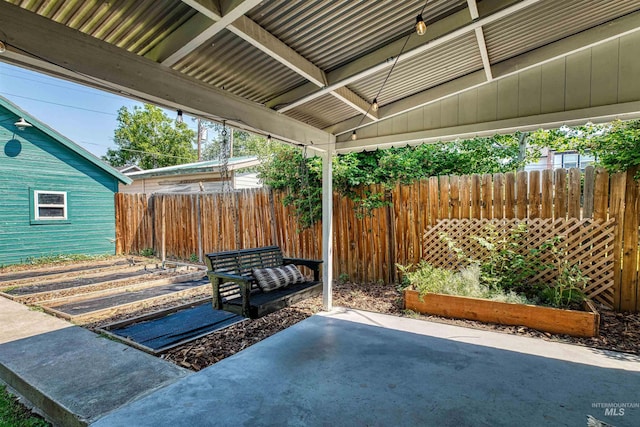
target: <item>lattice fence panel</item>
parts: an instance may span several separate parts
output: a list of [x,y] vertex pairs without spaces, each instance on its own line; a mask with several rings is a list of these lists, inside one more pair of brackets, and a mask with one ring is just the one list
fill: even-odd
[[[428,226],[424,234],[423,258],[434,266],[456,270],[463,266],[457,254],[446,241],[455,241],[455,247],[461,250],[469,257],[482,260],[489,253],[473,236],[485,236],[491,232],[493,241],[509,240],[509,236],[516,232],[520,223],[526,224],[526,232],[519,242],[518,249],[523,255],[532,248],[539,248],[541,244],[557,236],[562,240],[556,244],[556,248],[562,248],[570,265],[577,265],[588,280],[585,291],[587,296],[609,307],[613,307],[614,299],[613,287],[614,279],[614,219],[604,222],[591,219],[531,219],[527,220],[509,219],[482,220],[476,219],[464,219],[442,220],[433,226]],[[559,269],[546,269],[530,279],[530,283],[553,283],[559,274]],[[542,258],[542,262],[551,262],[553,257],[547,251]]]

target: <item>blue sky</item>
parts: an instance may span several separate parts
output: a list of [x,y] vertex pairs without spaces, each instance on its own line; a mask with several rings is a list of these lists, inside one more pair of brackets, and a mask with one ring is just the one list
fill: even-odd
[[[107,148],[115,148],[113,141],[113,134],[116,127],[117,110],[124,105],[130,109],[137,105],[142,106],[142,103],[120,96],[91,88],[0,62],[0,95],[6,98],[35,117],[97,156],[105,155]],[[192,120],[185,116],[185,122],[191,126]],[[175,112],[167,111],[168,115],[175,116]]]

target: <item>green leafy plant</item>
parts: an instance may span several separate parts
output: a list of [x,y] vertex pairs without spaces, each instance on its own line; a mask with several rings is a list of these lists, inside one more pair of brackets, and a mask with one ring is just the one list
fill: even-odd
[[118,110],[117,127],[114,132],[114,141],[116,148],[108,150],[103,159],[113,166],[124,166],[128,164],[135,164],[145,169],[149,169],[192,162],[197,161],[197,155],[193,145],[196,139],[196,132],[185,123],[177,123],[160,108],[150,104],[145,103],[143,107],[135,106],[130,110],[124,106]]
[[[398,183],[409,184],[430,176],[451,175],[462,175],[476,173],[499,173],[513,171],[530,161],[537,160],[539,153],[533,149],[522,154],[519,145],[519,135],[497,135],[492,137],[461,140],[438,144],[425,144],[414,147],[404,147],[358,153],[349,153],[333,159],[333,184],[335,192],[354,201],[357,218],[363,218],[371,214],[377,209],[390,205],[388,191]],[[274,189],[285,191],[284,204],[293,206],[303,229],[312,225],[321,218],[321,206],[322,164],[320,158],[314,157],[303,160],[300,148],[283,146],[271,149],[269,154],[261,156],[262,162],[259,168],[259,176],[264,183]],[[362,186],[380,185],[382,191],[360,191]]]
[[199,258],[197,254],[193,253],[192,253],[189,258],[190,262],[195,263],[199,262]]
[[145,248],[139,252],[139,255],[146,257],[152,257],[154,256],[154,252],[153,248]]
[[550,130],[540,130],[533,133],[529,140],[531,144],[537,147],[549,147],[554,150],[559,151],[575,150],[583,154],[589,153],[595,156],[597,165],[605,168],[610,172],[619,172],[630,171],[635,173],[635,180],[640,179],[640,120],[622,121],[618,120],[607,124],[596,124],[588,123],[582,126],[570,127],[564,126],[558,129]]
[[349,275],[346,273],[341,273],[338,278],[338,282],[341,284],[347,283],[349,280]]
[[446,243],[448,247],[457,257],[462,265],[478,265],[480,269],[480,282],[494,289],[517,290],[521,288],[527,279],[546,267],[541,261],[540,254],[545,248],[525,248],[527,229],[527,223],[521,222],[507,234],[501,234],[493,224],[487,224],[482,230],[482,234],[470,237],[485,251],[481,254],[469,255],[460,248],[457,242],[444,233],[440,235],[441,240]]
[[[565,248],[561,244],[563,240],[559,235],[543,242],[536,247],[526,247],[528,230],[525,222],[521,222],[507,234],[501,234],[491,223],[484,227],[481,235],[470,237],[483,249],[471,256],[459,247],[459,244],[444,233],[440,235],[441,240],[446,243],[450,251],[455,254],[460,264],[479,267],[479,282],[490,289],[519,294],[531,302],[561,308],[575,307],[585,300],[584,287],[589,279],[583,275],[578,266],[570,263],[567,259]],[[530,283],[537,273],[550,269],[558,271],[558,275],[553,284],[544,284]]]
[[554,284],[543,287],[540,293],[541,303],[558,308],[573,308],[578,307],[586,298],[584,293],[584,289],[589,279],[583,275],[581,271],[577,266],[571,265],[566,261],[564,261],[561,268],[558,278]]
[[496,301],[526,304],[528,302],[526,298],[513,292],[494,288],[482,283],[480,279],[481,271],[479,265],[471,265],[457,272],[436,267],[423,260],[416,266],[411,265],[407,266],[396,265],[403,277],[405,287],[409,286],[419,292],[421,298],[428,293],[436,293],[486,299]]
[[73,254],[49,254],[51,255],[46,255],[34,257],[28,257],[24,260],[26,264],[36,265],[51,264],[69,262],[85,261],[102,259],[111,256],[109,255],[95,255]]

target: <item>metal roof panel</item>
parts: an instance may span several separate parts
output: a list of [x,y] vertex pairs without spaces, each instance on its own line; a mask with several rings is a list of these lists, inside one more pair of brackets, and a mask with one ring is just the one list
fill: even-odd
[[[387,104],[446,82],[479,69],[483,67],[481,58],[474,32],[470,32],[446,44],[437,47],[396,65],[378,98],[378,102],[380,106]],[[381,72],[353,84],[348,87],[365,99],[372,101],[378,93],[390,69],[386,69]]]
[[[426,3],[422,0],[399,1],[389,0],[372,1],[298,0],[278,0],[265,2],[251,11],[248,16],[306,58],[325,71],[329,70],[414,31],[415,18]],[[427,23],[457,11],[466,6],[466,0],[433,0],[428,3],[422,16]]]
[[173,68],[185,74],[212,85],[221,88],[241,97],[260,103],[264,103],[269,99],[278,94],[296,87],[304,82],[304,78],[227,30],[223,30],[202,46],[175,64]]
[[108,1],[56,0],[43,1],[21,0],[6,0],[9,2],[59,23],[125,49],[131,52],[142,55],[197,13],[194,9],[179,0],[165,0],[161,1],[147,0],[116,0]]
[[484,34],[491,63],[496,63],[518,55],[606,22],[636,10],[640,10],[640,2],[636,0],[617,0],[613,1],[591,0],[545,0],[494,23],[484,27]]
[[321,128],[337,123],[359,114],[358,111],[347,105],[332,95],[328,94],[304,104],[284,113],[289,116],[306,123]]

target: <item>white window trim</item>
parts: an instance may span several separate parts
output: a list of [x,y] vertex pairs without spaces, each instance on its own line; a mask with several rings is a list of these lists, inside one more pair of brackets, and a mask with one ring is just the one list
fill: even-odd
[[[40,221],[53,221],[68,220],[68,213],[67,192],[59,191],[54,191],[34,190],[34,216],[35,220]],[[59,194],[63,195],[63,204],[39,204],[39,194]],[[64,215],[61,217],[41,217],[39,214],[39,208],[46,208],[48,207],[59,208],[63,208]]]

